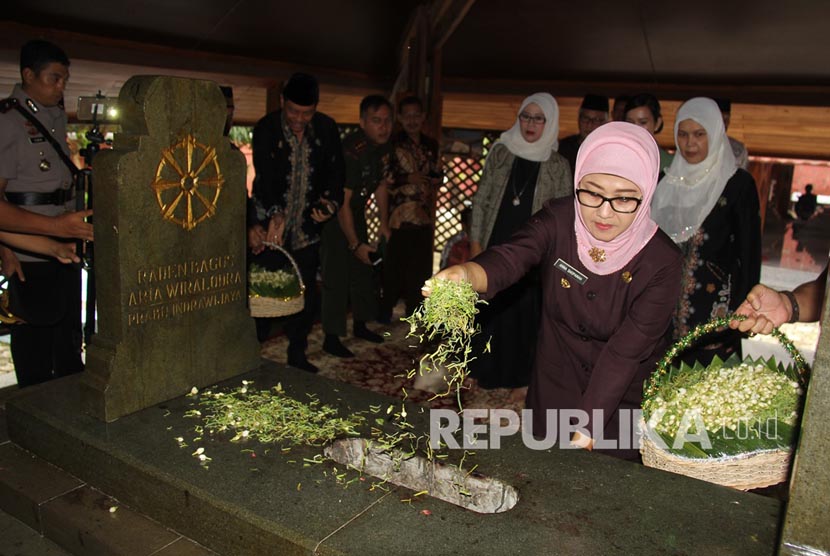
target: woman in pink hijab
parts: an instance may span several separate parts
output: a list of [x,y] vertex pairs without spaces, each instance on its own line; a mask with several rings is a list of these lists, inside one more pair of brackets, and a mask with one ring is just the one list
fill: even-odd
[[[650,133],[634,124],[613,121],[595,130],[581,145],[575,165],[575,197],[549,201],[506,243],[487,250],[472,261],[443,270],[434,279],[466,280],[487,299],[518,280],[537,264],[542,275],[543,307],[534,370],[525,404],[532,412],[533,435],[566,444],[571,443],[629,459],[638,458],[638,448],[631,436],[636,429],[632,414],[620,410],[639,410],[644,381],[668,347],[667,332],[679,293],[681,258],[679,250],[650,217],[650,203],[656,187],[659,169],[659,149]],[[561,421],[565,410],[570,410],[563,421],[579,427],[577,432],[564,431]]]

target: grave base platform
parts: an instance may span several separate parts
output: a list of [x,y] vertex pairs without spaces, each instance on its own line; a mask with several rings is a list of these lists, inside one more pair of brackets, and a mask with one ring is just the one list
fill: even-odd
[[[304,467],[304,461],[322,453],[322,447],[293,448],[289,453],[256,442],[230,443],[229,435],[209,437],[193,443],[195,421],[183,415],[196,407],[196,398],[183,396],[105,424],[83,413],[78,375],[26,390],[6,404],[10,440],[140,512],[224,555],[258,556],[324,554],[384,555],[415,554],[527,555],[636,554],[642,556],[672,554],[774,555],[782,510],[777,500],[725,488],[579,450],[533,451],[523,445],[519,436],[504,438],[499,450],[481,450],[466,459],[465,468],[477,464],[476,472],[505,481],[520,491],[515,508],[499,514],[482,515],[396,486],[372,489],[373,477],[342,484],[358,476],[354,470],[338,482],[344,466],[330,462]],[[287,394],[305,401],[308,392],[340,408],[340,413],[368,410],[368,406],[381,404],[384,410],[368,419],[384,417],[389,398],[263,361],[262,367],[218,386],[236,388],[242,379],[254,381],[253,388],[267,389],[280,382]],[[205,467],[191,454],[201,445],[211,459]],[[423,427],[426,415],[410,408]],[[183,437],[187,446],[181,447],[176,438]]]

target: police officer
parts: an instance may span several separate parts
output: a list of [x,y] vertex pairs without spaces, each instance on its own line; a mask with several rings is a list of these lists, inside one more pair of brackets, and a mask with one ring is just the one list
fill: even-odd
[[[25,319],[26,323],[11,327],[11,348],[18,384],[23,387],[84,370],[81,358],[80,267],[60,264],[57,260],[1,247],[3,275],[10,278],[9,289],[14,312]],[[72,212],[74,205],[71,171],[41,131],[18,111],[12,109],[0,114],[0,221],[4,230],[27,233],[92,240],[92,225],[83,221],[92,211]],[[39,121],[67,156],[69,152],[66,142],[66,114],[61,106],[64,88],[69,77],[69,59],[60,48],[46,41],[34,40],[22,46],[20,61],[22,83],[15,86],[12,95],[23,109]]]
[[323,349],[330,354],[340,357],[354,357],[353,353],[341,343],[339,337],[346,335],[346,315],[350,299],[353,315],[355,336],[376,343],[382,343],[382,337],[366,328],[366,321],[377,319],[378,297],[374,282],[372,258],[378,249],[368,244],[368,232],[365,214],[367,201],[373,193],[380,213],[381,234],[387,241],[390,234],[388,222],[388,186],[392,178],[390,165],[393,148],[389,142],[393,119],[392,105],[385,97],[371,94],[362,100],[360,106],[360,130],[345,139],[343,145],[346,174],[343,205],[338,212],[338,218],[326,224],[323,234],[322,259],[323,292],[322,301],[322,323],[325,334]]

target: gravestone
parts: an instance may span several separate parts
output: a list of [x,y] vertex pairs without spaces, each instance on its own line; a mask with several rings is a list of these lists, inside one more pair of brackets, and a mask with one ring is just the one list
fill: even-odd
[[[819,342],[804,406],[799,443],[796,449],[790,486],[790,495],[783,527],[779,551],[779,556],[830,556],[830,508],[827,503],[830,496],[830,436],[827,429],[830,422],[830,337],[827,333],[830,328],[830,296],[824,296]],[[826,286],[825,291],[830,292]]]
[[119,95],[121,131],[114,136],[113,149],[100,152],[95,163],[95,273],[98,302],[98,332],[88,349],[82,393],[86,411],[108,422],[200,387],[255,369],[260,363],[254,324],[247,310],[246,263],[246,161],[241,153],[231,150],[229,140],[222,134],[227,107],[219,87],[213,82],[160,76],[136,76],[126,82]]

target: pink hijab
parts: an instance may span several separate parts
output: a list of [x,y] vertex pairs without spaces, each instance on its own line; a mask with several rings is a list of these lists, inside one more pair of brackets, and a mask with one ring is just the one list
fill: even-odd
[[[610,242],[600,241],[592,236],[583,222],[578,201],[574,198],[576,210],[575,228],[579,259],[588,270],[597,275],[608,275],[621,269],[635,257],[657,231],[658,227],[651,217],[651,200],[656,188],[659,171],[659,149],[651,133],[636,125],[624,122],[610,122],[596,129],[583,142],[578,152],[575,167],[575,190],[583,176],[596,173],[614,175],[630,180],[638,186],[643,195],[643,199],[629,228]],[[604,250],[606,259],[602,262],[595,262],[588,253],[593,247]]]

